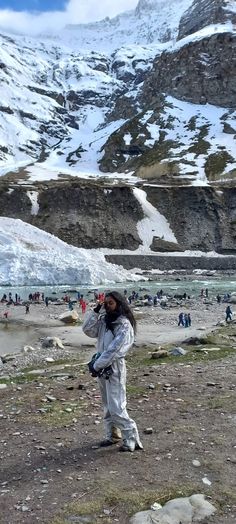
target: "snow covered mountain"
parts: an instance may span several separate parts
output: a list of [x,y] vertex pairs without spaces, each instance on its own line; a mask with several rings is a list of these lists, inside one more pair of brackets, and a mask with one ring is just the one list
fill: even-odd
[[77,49],[94,49],[105,52],[107,55],[123,46],[132,45],[144,45],[167,42],[176,38],[178,34],[179,23],[182,15],[192,5],[192,0],[140,0],[137,5],[136,9],[121,14],[111,19],[108,17],[101,21],[92,24],[76,25],[67,26],[59,35],[46,35],[56,41],[66,41],[71,46]]
[[[178,177],[179,183],[207,184],[209,180],[233,178],[236,166],[233,152],[236,132],[235,97],[235,69],[231,67],[235,56],[235,0],[194,0],[140,0],[135,10],[92,24],[68,27],[59,34],[43,35],[38,38],[0,34],[0,173],[4,175],[15,171],[19,174],[13,177],[33,181],[71,175],[82,177],[118,176],[129,180],[129,174],[136,174],[132,181],[145,178],[146,168],[154,174],[151,178],[158,179],[161,172],[162,183],[169,183]],[[212,171],[212,164],[219,166]]]
[[[153,252],[215,251],[224,254],[235,254],[236,222],[235,198],[236,152],[236,0],[140,0],[135,10],[91,24],[67,27],[58,34],[42,34],[36,37],[0,33],[0,216],[23,220],[77,247],[122,251],[148,255]],[[100,279],[99,273],[94,277],[85,273],[83,279],[91,283]],[[45,273],[33,275],[32,280],[43,281]],[[6,256],[5,240],[0,249],[10,261],[10,251]],[[61,283],[66,273],[57,267]],[[140,199],[140,191],[144,191],[145,198]],[[11,271],[10,265],[3,278]]]

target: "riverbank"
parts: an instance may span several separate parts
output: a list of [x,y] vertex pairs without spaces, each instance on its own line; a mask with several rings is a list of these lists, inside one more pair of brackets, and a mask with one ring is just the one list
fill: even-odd
[[[167,307],[138,306],[133,308],[138,322],[138,330],[136,338],[136,344],[157,344],[178,343],[190,336],[197,336],[200,331],[210,332],[220,322],[225,319],[225,303],[217,304],[215,299],[209,300],[198,297],[185,300],[167,300]],[[62,339],[63,343],[72,350],[79,351],[82,346],[94,346],[95,342],[84,335],[80,325],[68,325],[63,324],[59,318],[62,313],[68,311],[68,307],[65,303],[60,304],[50,303],[47,308],[43,302],[30,304],[29,314],[25,314],[25,307],[20,305],[7,307],[0,303],[0,355],[7,353],[17,353],[23,351],[25,345],[34,346],[38,352],[41,347],[40,340],[48,336],[56,336]],[[186,329],[178,326],[178,316],[181,311],[191,313],[192,321],[191,327]],[[74,308],[79,314],[79,324],[84,320],[79,304],[75,304]],[[7,309],[9,318],[5,319],[4,314]]]

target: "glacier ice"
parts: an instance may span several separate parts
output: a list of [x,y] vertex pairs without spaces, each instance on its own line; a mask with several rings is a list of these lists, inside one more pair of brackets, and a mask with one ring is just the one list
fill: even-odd
[[18,219],[0,217],[0,285],[21,286],[70,284],[68,285],[84,284],[95,285],[137,280],[140,278],[121,267],[107,262],[103,254],[95,250],[88,250],[72,246],[66,243],[54,236]]

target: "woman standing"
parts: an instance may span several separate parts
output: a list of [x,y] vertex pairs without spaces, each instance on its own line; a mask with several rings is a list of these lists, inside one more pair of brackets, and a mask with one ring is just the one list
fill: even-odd
[[[122,451],[128,451],[132,452],[136,449],[144,449],[140,441],[136,423],[129,416],[126,409],[126,372],[125,355],[131,347],[134,341],[134,335],[136,324],[133,314],[126,300],[126,298],[116,291],[112,291],[105,295],[104,304],[98,304],[85,320],[82,328],[85,334],[93,338],[97,338],[97,359],[90,362],[89,369],[93,376],[97,376],[100,388],[104,410],[105,438],[100,445],[103,446],[109,446],[116,443],[112,436],[114,427],[120,429],[123,440],[123,444],[120,449]],[[106,373],[106,368],[109,367],[110,374]]]

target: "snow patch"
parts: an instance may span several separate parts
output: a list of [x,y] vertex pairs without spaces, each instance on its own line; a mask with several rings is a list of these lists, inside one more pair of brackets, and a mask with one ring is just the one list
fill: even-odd
[[236,13],[236,1],[234,0],[227,0],[227,5],[223,8],[226,10],[233,13]]
[[129,133],[124,135],[124,140],[126,145],[130,145],[132,138],[131,134]]
[[172,47],[171,46],[167,51],[174,52],[186,45],[193,42],[201,40],[204,38],[206,38],[210,37],[215,34],[220,33],[235,32],[233,25],[231,21],[229,21],[223,24],[213,24],[206,26],[198,31],[185,37],[180,40],[176,42],[173,42]]
[[150,251],[150,247],[153,240],[153,236],[158,236],[164,240],[173,242],[177,243],[175,236],[171,229],[169,224],[165,217],[161,214],[158,211],[151,203],[147,201],[147,195],[145,191],[138,188],[134,188],[133,191],[134,195],[140,203],[143,209],[143,213],[147,216],[138,223],[137,227],[139,235],[142,241],[142,246],[145,251]]
[[36,191],[27,191],[27,195],[31,201],[32,206],[31,211],[31,215],[37,216],[39,210],[38,197],[38,192]]

